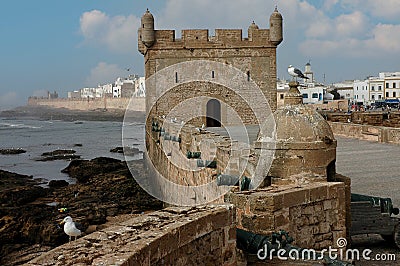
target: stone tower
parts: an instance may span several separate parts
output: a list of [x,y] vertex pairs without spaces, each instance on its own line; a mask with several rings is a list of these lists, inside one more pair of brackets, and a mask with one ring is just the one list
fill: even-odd
[[[138,31],[138,50],[144,55],[146,80],[162,70],[180,63],[198,60],[206,60],[220,63],[226,66],[234,67],[244,73],[247,80],[255,83],[268,101],[273,112],[276,108],[276,49],[283,39],[283,18],[276,8],[270,17],[270,29],[260,29],[253,21],[248,30],[248,37],[242,37],[242,29],[215,29],[215,36],[210,36],[207,29],[182,30],[182,35],[180,39],[175,38],[175,30],[154,30],[154,19],[152,14],[147,10],[142,17],[141,26]],[[146,84],[146,112],[149,118],[156,116],[167,115],[173,108],[186,99],[193,97],[204,96],[209,98],[198,102],[193,108],[200,108],[204,116],[193,120],[191,124],[213,126],[223,124],[228,124],[232,121],[228,109],[232,108],[246,124],[257,124],[256,120],[248,104],[231,90],[223,85],[210,82],[184,82],[182,73],[176,71],[166,80],[171,82],[174,87],[168,91],[161,86],[157,90],[154,84]],[[209,69],[209,75],[213,78],[224,74],[219,69]],[[229,108],[225,106],[218,102],[229,102]],[[252,105],[258,105],[255,101]],[[213,119],[207,119],[210,115]]]

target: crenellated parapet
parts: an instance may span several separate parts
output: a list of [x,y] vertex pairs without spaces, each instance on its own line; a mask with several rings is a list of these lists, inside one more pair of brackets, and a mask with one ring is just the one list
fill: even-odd
[[270,17],[270,29],[261,29],[253,22],[248,29],[247,37],[243,37],[242,29],[215,29],[215,36],[210,36],[208,29],[194,29],[182,30],[181,38],[177,39],[174,30],[155,30],[154,25],[154,18],[148,10],[142,17],[141,26],[138,31],[138,48],[141,53],[145,54],[147,49],[174,49],[197,48],[199,47],[208,49],[222,48],[244,48],[267,47],[275,48],[280,44],[283,39],[283,20],[281,15],[276,8]]
[[[269,47],[274,48],[278,45],[270,39],[270,29],[249,29],[248,34],[250,37],[243,37],[242,29],[216,29],[214,37],[209,35],[209,30],[205,29],[192,29],[188,30],[182,30],[181,38],[175,38],[175,30],[154,30],[155,40],[150,49],[188,49],[193,48],[214,49],[237,48],[254,48],[258,47],[262,48]],[[139,50],[143,55],[149,47],[147,47],[142,40],[139,44]],[[141,36],[139,30],[139,39]]]

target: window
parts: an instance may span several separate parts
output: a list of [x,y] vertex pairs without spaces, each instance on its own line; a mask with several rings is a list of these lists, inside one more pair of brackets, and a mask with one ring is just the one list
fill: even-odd
[[374,86],[371,86],[371,90],[374,91],[375,90]]
[[280,94],[280,99],[284,99],[284,94]]
[[178,74],[179,73],[175,72],[175,82],[178,83]]
[[389,83],[386,83],[386,88],[389,88]]
[[215,73],[216,72],[212,71],[212,75],[211,75],[213,79],[215,77]]
[[247,71],[247,81],[250,81],[250,71]]
[[396,97],[396,92],[393,92],[393,97]]
[[313,99],[318,99],[318,93],[313,93],[312,96]]
[[389,92],[386,92],[386,98],[390,97],[389,96]]
[[375,98],[375,95],[371,95],[372,100],[376,99]]
[[380,84],[378,87],[379,92],[380,91],[382,90],[382,86]]
[[304,99],[307,99],[308,98],[308,94],[306,93],[305,93],[302,95]]
[[393,82],[393,88],[396,88],[396,84],[397,83]]
[[380,95],[378,95],[378,99],[382,99],[382,96]]

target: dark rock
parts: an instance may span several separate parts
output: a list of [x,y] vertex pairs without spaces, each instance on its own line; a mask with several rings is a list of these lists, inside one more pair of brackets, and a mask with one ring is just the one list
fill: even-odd
[[48,185],[49,185],[50,188],[58,188],[67,186],[70,184],[67,181],[63,180],[51,180]]
[[123,154],[128,155],[132,156],[136,154],[142,153],[144,152],[140,151],[137,147],[124,147],[118,146],[120,147],[116,147],[110,150],[110,152],[117,153],[125,153]]
[[121,161],[116,159],[104,157],[100,157],[92,160],[74,160],[64,169],[60,172],[66,173],[70,176],[77,179],[79,182],[84,183],[88,181],[92,177],[98,174],[104,173],[120,169],[126,165]]
[[73,160],[80,159],[80,155],[70,154],[61,154],[59,155],[47,156],[40,158],[34,159],[37,161],[46,161],[63,160]]
[[[0,207],[0,265],[12,265],[24,263],[24,258],[31,258],[33,253],[37,256],[45,250],[37,248],[31,249],[36,245],[53,248],[68,241],[68,237],[58,223],[68,215],[85,227],[105,224],[108,216],[135,213],[139,213],[150,210],[157,210],[162,208],[162,202],[147,194],[136,182],[131,175],[126,163],[116,159],[100,157],[89,161],[85,160],[72,161],[66,169],[75,175],[82,175],[87,176],[84,184],[80,182],[63,187],[41,188],[37,189],[37,182],[30,177],[7,172],[0,170],[0,195],[4,198]],[[143,160],[130,163],[130,167],[134,167],[137,175],[144,174]],[[57,202],[57,206],[49,206],[44,203]],[[8,197],[3,196],[5,191]]]
[[76,152],[77,151],[70,149],[72,150],[67,150],[59,149],[57,150],[56,150],[49,152],[42,153],[41,157],[42,156],[51,156],[62,155],[66,155],[75,154]]
[[110,149],[110,152],[117,153],[123,153],[123,147],[119,146],[120,147],[116,147],[112,149]]
[[73,145],[76,147],[82,147],[83,145],[79,143]]
[[80,159],[80,156],[75,154],[77,152],[74,150],[66,150],[61,149],[53,151],[42,153],[41,158],[37,158],[36,161],[44,161],[63,160],[71,160]]
[[17,154],[26,153],[26,150],[25,150],[18,148],[16,149],[12,148],[10,149],[0,149],[0,154],[5,155],[12,155]]

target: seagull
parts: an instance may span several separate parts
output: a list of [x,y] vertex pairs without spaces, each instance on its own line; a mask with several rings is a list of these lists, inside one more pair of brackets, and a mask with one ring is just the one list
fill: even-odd
[[78,223],[73,222],[72,218],[70,216],[66,216],[60,224],[64,224],[64,231],[69,237],[69,242],[71,241],[71,237],[74,236],[76,238],[73,240],[76,240],[77,236],[81,235],[82,233],[82,231],[76,227],[80,227],[81,229],[81,225]]
[[288,73],[292,76],[297,78],[298,77],[305,79],[308,79],[308,77],[304,76],[304,75],[300,70],[296,68],[291,65],[289,65],[288,69]]

